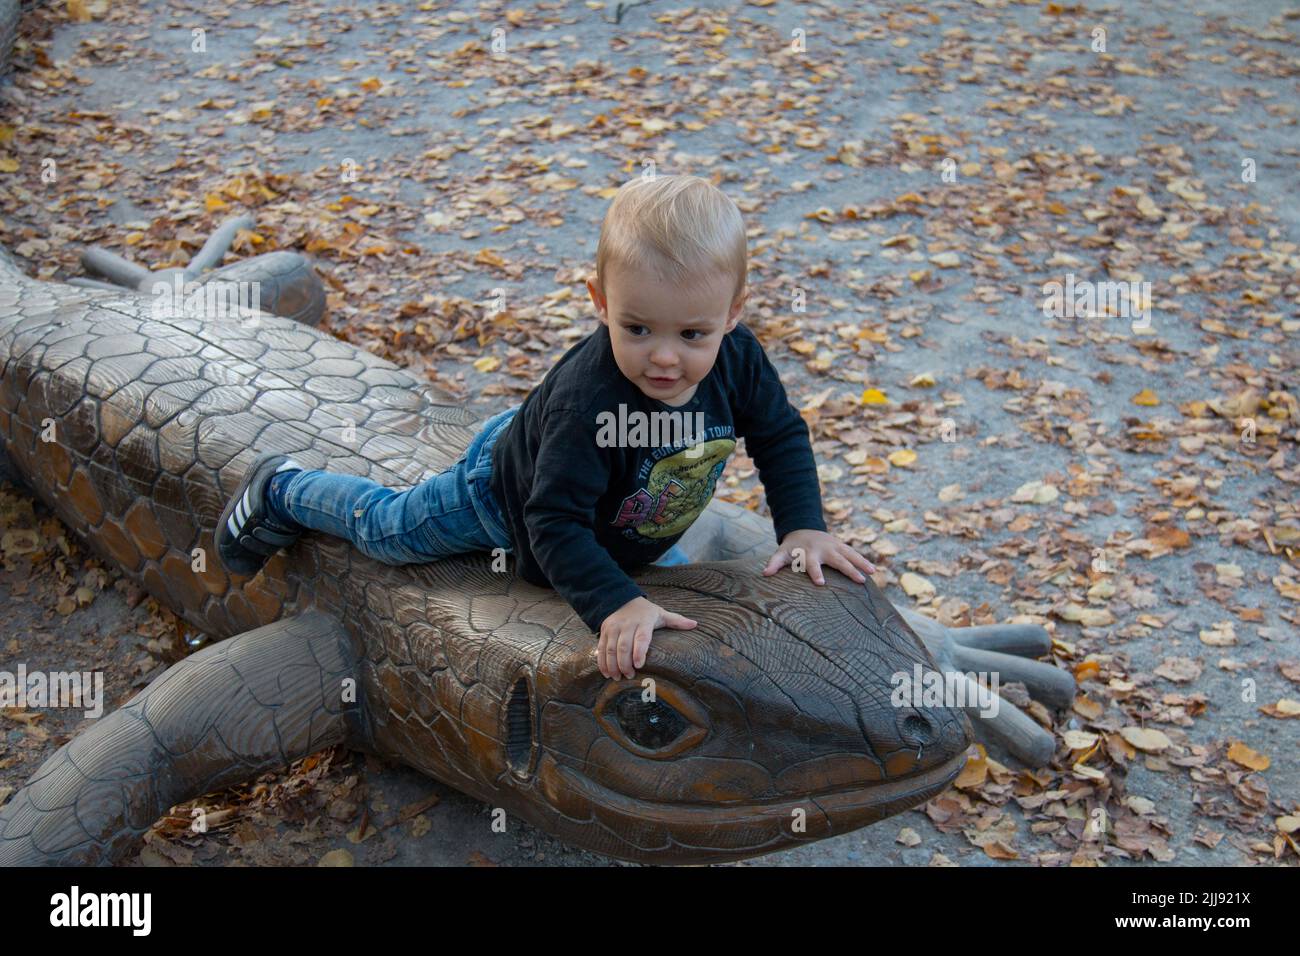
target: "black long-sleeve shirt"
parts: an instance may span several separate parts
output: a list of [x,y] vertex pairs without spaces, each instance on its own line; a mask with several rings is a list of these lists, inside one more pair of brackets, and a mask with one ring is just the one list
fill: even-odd
[[758,470],[774,520],[777,542],[797,529],[826,530],[817,475],[806,423],[789,401],[778,374],[754,334],[741,323],[723,338],[715,364],[687,404],[674,407],[647,396],[617,368],[605,324],[566,352],[527,398],[493,447],[492,490],[505,515],[513,541],[516,572],[527,582],[556,589],[595,633],[609,614],[644,593],[626,572],[657,560],[676,542],[707,505],[737,439],[742,436]]

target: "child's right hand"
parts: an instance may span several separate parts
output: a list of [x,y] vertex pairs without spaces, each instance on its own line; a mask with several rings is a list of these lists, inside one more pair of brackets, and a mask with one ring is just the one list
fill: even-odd
[[690,629],[697,625],[696,621],[666,610],[642,596],[632,600],[605,618],[602,623],[596,655],[598,666],[603,676],[614,679],[621,673],[630,679],[635,676],[635,668],[642,667],[655,629],[659,627]]

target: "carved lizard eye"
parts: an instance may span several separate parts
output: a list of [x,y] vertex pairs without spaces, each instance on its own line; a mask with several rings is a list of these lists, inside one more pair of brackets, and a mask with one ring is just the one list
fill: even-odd
[[658,698],[644,702],[642,690],[630,689],[618,695],[606,708],[606,713],[611,715],[633,742],[648,749],[659,749],[673,742],[690,726],[684,717],[670,706]]
[[600,725],[610,737],[632,753],[653,759],[667,759],[695,746],[706,736],[708,725],[707,713],[684,691],[666,680],[656,678],[652,694],[638,681],[609,682],[599,696],[594,711]]

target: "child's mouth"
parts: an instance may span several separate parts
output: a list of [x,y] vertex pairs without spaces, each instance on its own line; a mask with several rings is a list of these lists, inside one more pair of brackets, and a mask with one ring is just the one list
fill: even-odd
[[649,381],[657,385],[662,386],[670,385],[676,382],[678,380],[669,378],[669,379],[653,377],[648,377]]

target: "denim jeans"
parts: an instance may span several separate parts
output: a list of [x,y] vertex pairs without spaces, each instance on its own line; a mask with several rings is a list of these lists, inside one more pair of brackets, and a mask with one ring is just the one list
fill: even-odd
[[[515,406],[488,419],[463,454],[449,469],[401,492],[362,477],[310,468],[293,473],[280,487],[282,494],[270,496],[271,517],[284,516],[306,529],[322,531],[347,540],[370,558],[391,565],[427,562],[457,554],[501,548],[512,554],[513,543],[506,519],[491,490],[492,447],[521,406]],[[675,546],[655,563],[669,565],[688,563],[685,553]]]
[[282,514],[303,527],[347,539],[363,553],[380,562],[393,565],[423,563],[466,552],[489,551],[499,546],[510,554],[514,548],[504,515],[491,490],[491,452],[496,440],[520,407],[515,406],[488,419],[460,458],[450,468],[404,491],[388,488],[368,478],[313,469],[294,472],[270,503],[271,515]]

